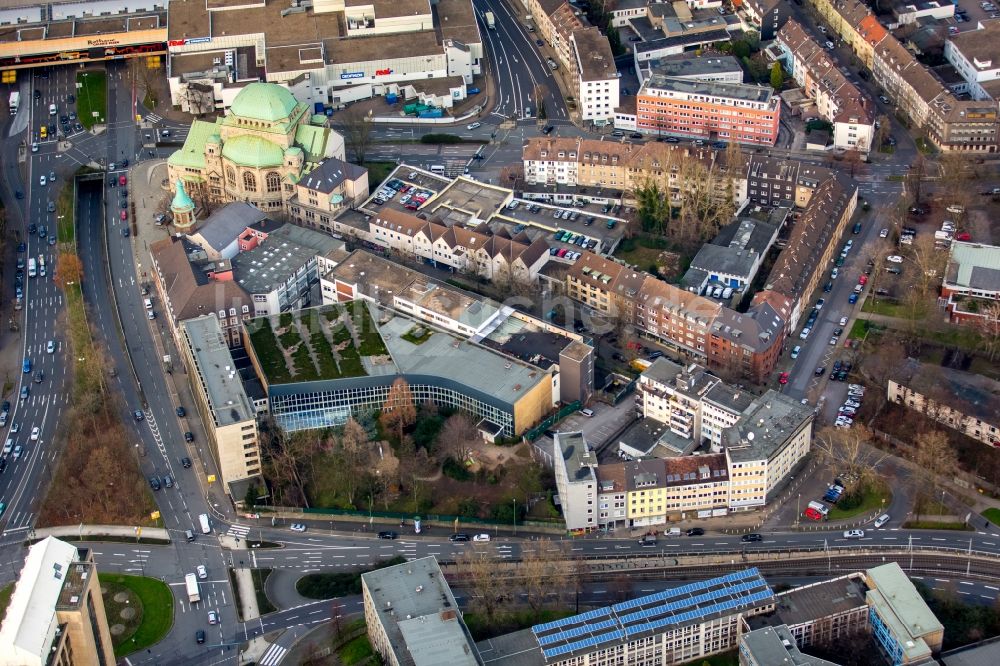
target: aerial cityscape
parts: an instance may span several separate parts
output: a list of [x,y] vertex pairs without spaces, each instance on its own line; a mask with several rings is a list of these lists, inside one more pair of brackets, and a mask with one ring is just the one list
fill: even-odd
[[5,0],[0,8],[0,84],[9,102],[0,137],[0,377],[0,666],[212,665],[563,666],[982,666],[1000,664],[1000,5],[993,0],[290,0]]

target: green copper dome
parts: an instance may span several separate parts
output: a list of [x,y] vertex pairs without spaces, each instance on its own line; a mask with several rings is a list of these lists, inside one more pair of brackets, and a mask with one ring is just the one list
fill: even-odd
[[175,212],[181,211],[182,212],[194,209],[195,205],[193,201],[187,193],[185,189],[183,180],[178,177],[176,184],[176,193],[170,205],[171,210]]
[[240,166],[263,167],[281,166],[283,162],[283,151],[281,147],[274,143],[258,136],[250,135],[244,135],[231,138],[224,143],[221,156]]
[[271,83],[256,82],[248,85],[235,97],[230,109],[231,114],[244,118],[260,120],[268,122],[275,122],[290,116],[298,104],[293,95],[283,86]]

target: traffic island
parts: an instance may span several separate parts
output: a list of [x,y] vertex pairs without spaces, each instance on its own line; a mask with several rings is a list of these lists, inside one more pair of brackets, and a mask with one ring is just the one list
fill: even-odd
[[139,576],[100,574],[99,578],[105,610],[114,646],[115,656],[120,658],[158,643],[168,632],[173,622],[173,599],[169,586],[156,579]]
[[79,121],[88,130],[98,124],[106,123],[107,89],[107,76],[105,70],[85,70],[77,73],[76,79],[77,89],[77,100],[76,104]]

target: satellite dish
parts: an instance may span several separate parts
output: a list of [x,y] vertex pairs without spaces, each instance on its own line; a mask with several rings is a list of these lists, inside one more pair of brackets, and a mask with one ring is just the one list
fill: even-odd
[[754,434],[753,432],[749,432],[747,435],[747,439],[751,442],[754,438]]

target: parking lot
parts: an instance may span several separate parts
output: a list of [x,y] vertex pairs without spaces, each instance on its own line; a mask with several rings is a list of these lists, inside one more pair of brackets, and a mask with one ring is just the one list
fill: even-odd
[[[508,206],[499,213],[502,217],[511,221],[515,226],[534,227],[545,234],[550,246],[562,249],[579,251],[583,249],[582,243],[563,241],[570,234],[597,242],[591,249],[596,252],[608,254],[616,247],[622,236],[624,229],[624,224],[622,219],[611,214],[605,205],[589,204],[582,206],[562,206],[522,200],[515,200],[517,206],[513,210]],[[554,235],[560,231],[565,233],[558,241]]]
[[[589,406],[595,415],[589,417],[579,412],[572,414],[554,426],[550,431],[559,432],[582,432],[589,446],[597,450],[609,443],[613,445],[612,437],[635,420],[634,397],[629,396],[616,406],[600,403],[594,403]],[[553,451],[552,437],[546,435],[538,440],[537,444],[540,449],[547,451]],[[613,455],[609,460],[618,461],[618,457]],[[616,452],[617,446],[612,447]]]

